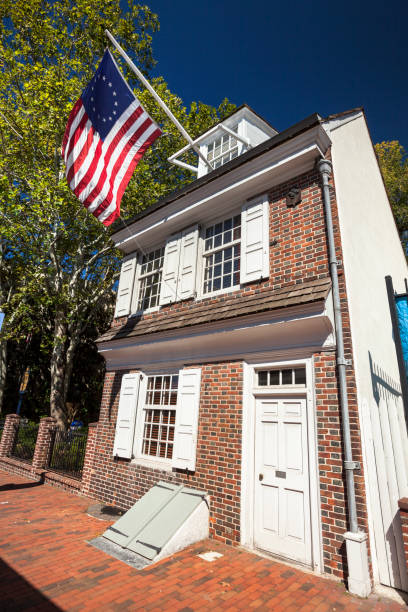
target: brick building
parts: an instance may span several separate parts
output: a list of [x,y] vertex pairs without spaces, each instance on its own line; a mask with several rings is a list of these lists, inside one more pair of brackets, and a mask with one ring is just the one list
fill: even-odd
[[[315,114],[279,134],[246,105],[196,140],[208,162],[199,161],[196,181],[164,198],[115,231],[112,238],[124,254],[114,322],[97,343],[107,368],[99,421],[88,476],[90,494],[127,509],[159,480],[182,483],[207,491],[210,497],[210,533],[215,539],[267,553],[347,581],[351,590],[365,596],[376,582],[408,590],[397,501],[407,493],[408,447],[392,332],[384,277],[391,274],[398,288],[406,275],[406,264],[362,111],[358,109],[323,119]],[[181,150],[170,159],[184,167]],[[391,453],[381,458],[387,443]]]

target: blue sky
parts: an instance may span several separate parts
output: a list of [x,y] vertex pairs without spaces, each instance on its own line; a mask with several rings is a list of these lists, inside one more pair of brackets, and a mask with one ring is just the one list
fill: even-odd
[[225,96],[238,105],[245,101],[281,131],[312,113],[317,112],[324,116],[359,106],[365,107],[369,128],[374,142],[397,139],[408,149],[408,122],[406,117],[408,102],[408,0],[360,0],[332,3],[319,0],[251,0],[206,0],[199,2],[183,0],[148,0],[149,7],[160,16],[161,30],[153,38],[153,52],[158,63],[154,73],[163,75],[173,92],[181,96],[186,104],[196,99],[216,106]]

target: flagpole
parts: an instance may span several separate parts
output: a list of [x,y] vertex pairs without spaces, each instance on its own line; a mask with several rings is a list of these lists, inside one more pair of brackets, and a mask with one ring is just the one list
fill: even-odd
[[144,85],[177,128],[185,139],[196,152],[198,155],[211,170],[213,169],[211,165],[198,146],[194,144],[193,140],[167,106],[152,87],[142,73],[136,66],[120,45],[109,31],[105,28],[105,33],[109,39],[138,78]]

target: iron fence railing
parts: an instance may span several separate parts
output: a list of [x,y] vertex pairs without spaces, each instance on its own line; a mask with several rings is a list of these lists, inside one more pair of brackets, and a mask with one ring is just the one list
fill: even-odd
[[31,463],[33,459],[36,443],[39,425],[38,423],[34,423],[27,421],[21,420],[20,423],[16,424],[16,432],[14,444],[11,454],[11,456],[20,460]]
[[70,430],[66,431],[55,429],[52,434],[51,445],[48,468],[54,471],[60,472],[79,479],[82,477],[82,473],[88,432],[85,430],[74,431]]

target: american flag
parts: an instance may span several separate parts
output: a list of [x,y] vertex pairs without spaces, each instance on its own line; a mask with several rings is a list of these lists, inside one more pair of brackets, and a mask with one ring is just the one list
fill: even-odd
[[107,227],[120,215],[120,201],[136,166],[149,146],[161,135],[161,130],[145,111],[123,78],[110,52],[107,49],[95,74],[72,109],[65,132],[62,147],[62,154],[65,162],[68,185],[85,207]]

